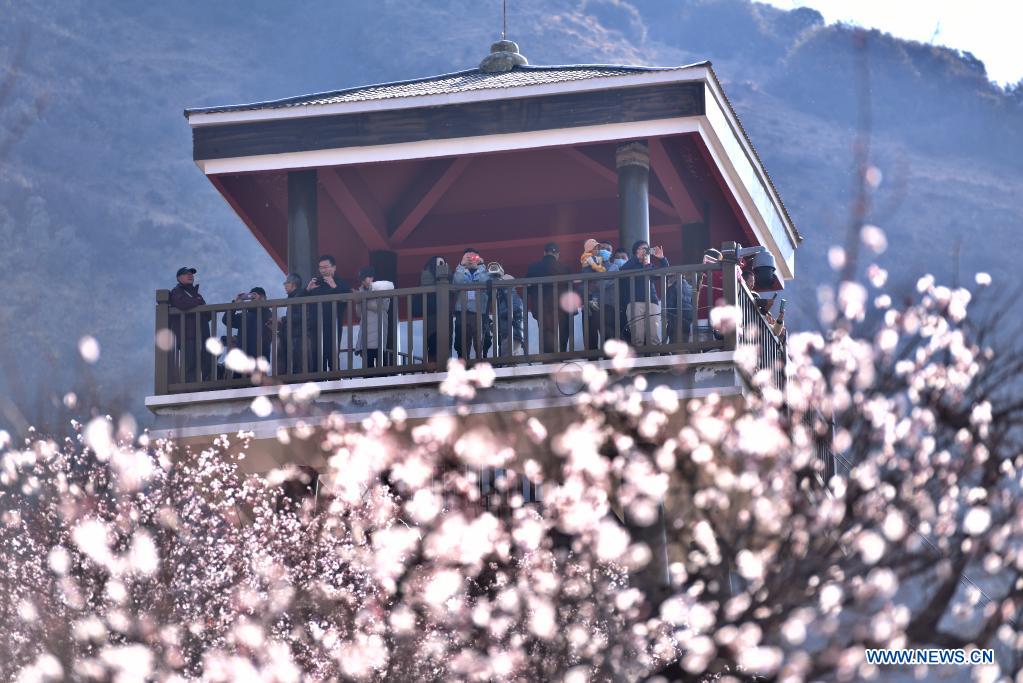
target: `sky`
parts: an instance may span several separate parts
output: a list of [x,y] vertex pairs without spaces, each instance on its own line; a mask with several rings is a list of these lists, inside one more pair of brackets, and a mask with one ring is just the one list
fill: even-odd
[[901,38],[942,45],[971,53],[984,62],[989,78],[1001,85],[1014,84],[1023,79],[1023,43],[1018,30],[1023,22],[1023,0],[757,0],[784,9],[809,7],[819,11],[828,23],[840,21],[887,32]]

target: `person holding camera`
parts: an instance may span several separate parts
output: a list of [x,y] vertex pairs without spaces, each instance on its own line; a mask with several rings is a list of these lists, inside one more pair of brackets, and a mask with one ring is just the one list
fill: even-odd
[[[588,301],[584,302],[587,308],[584,317],[586,321],[587,335],[587,348],[592,351],[601,348],[601,336],[606,341],[607,337],[606,330],[608,321],[605,317],[604,329],[601,328],[601,316],[603,305],[605,280],[593,280],[588,283]],[[583,265],[581,273],[600,273],[617,271],[619,269],[612,262],[612,248],[610,244],[604,243],[598,243],[594,240],[587,240],[581,261]]]
[[[270,347],[272,339],[272,322],[268,314],[268,308],[258,307],[231,312],[230,319],[227,311],[222,315],[222,319],[227,329],[227,334],[235,339],[231,346],[242,349],[249,357],[255,358],[260,356],[267,360],[270,356]],[[254,287],[248,292],[239,293],[234,299],[235,303],[267,300],[264,288]]]
[[[310,372],[339,370],[339,362],[338,351],[342,324],[346,308],[346,301],[338,302],[338,313],[336,319],[333,313],[333,304],[329,301],[308,308],[306,321],[312,347],[311,355],[314,360],[320,358],[320,368],[315,363],[309,368]],[[341,279],[336,277],[336,261],[332,255],[324,254],[318,258],[318,275],[310,280],[304,292],[304,296],[317,296],[350,293],[352,289]],[[317,331],[320,327],[319,354],[317,356]],[[322,326],[318,323],[322,316]]]
[[484,356],[484,338],[489,328],[490,320],[487,314],[488,304],[485,286],[490,276],[478,251],[473,248],[467,248],[464,252],[461,260],[453,275],[452,283],[462,285],[473,285],[471,289],[456,292],[454,311],[454,347],[456,358],[467,358],[473,348],[478,359]]
[[[496,355],[504,356],[517,355],[521,353],[524,341],[524,305],[515,287],[493,287],[494,282],[505,280],[514,280],[513,276],[506,273],[499,262],[491,262],[487,268],[490,278],[488,285],[488,298],[493,298],[496,318]],[[489,352],[490,344],[487,340],[484,345],[485,353]]]
[[[376,367],[381,365],[380,351],[387,348],[389,325],[388,318],[391,300],[389,297],[374,297],[360,300],[358,308],[360,323],[359,332],[355,353],[362,356],[365,352],[363,367]],[[392,282],[384,280],[377,281],[375,277],[376,273],[374,266],[366,266],[360,270],[358,292],[393,290],[394,286]]]
[[[661,344],[661,312],[660,301],[653,278],[642,276],[624,278],[621,284],[621,299],[626,312],[632,343],[636,347]],[[646,240],[638,240],[632,246],[632,257],[621,267],[622,271],[640,270],[667,267],[669,263],[660,246],[651,248]]]

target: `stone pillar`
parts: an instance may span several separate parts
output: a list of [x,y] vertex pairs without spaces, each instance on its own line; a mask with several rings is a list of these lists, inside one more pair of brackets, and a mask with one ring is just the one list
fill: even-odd
[[638,240],[650,241],[649,212],[649,153],[647,143],[642,141],[633,141],[620,144],[616,150],[616,161],[619,189],[619,245],[631,253],[632,244]]
[[318,243],[317,208],[317,170],[293,171],[288,173],[288,219],[287,264],[289,272],[297,272],[306,281],[317,273]]

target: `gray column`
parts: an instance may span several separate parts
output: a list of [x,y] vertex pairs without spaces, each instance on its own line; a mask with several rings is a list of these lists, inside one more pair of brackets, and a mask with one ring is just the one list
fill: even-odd
[[619,187],[619,238],[620,246],[631,252],[632,244],[638,240],[650,241],[649,214],[649,154],[647,142],[635,141],[620,144],[616,150],[616,163]]
[[305,281],[316,273],[318,241],[317,210],[317,170],[313,170],[288,172],[288,227],[287,260],[289,272],[298,272]]

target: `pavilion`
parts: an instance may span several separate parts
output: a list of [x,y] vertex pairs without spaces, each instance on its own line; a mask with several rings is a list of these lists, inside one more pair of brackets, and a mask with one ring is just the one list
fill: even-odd
[[766,246],[777,262],[778,285],[794,276],[794,252],[801,239],[709,62],[667,68],[595,65],[529,66],[513,41],[496,42],[478,68],[445,75],[248,104],[188,109],[184,112],[193,133],[193,159],[282,270],[310,276],[320,253],[335,255],[341,275],[350,279],[366,263],[400,287],[417,285],[423,264],[431,255],[457,260],[467,245],[480,249],[486,261],[499,260],[507,272],[521,276],[549,240],[559,243],[563,254],[576,255],[590,236],[628,247],[639,238],[661,245],[672,263],[698,263],[705,249],[729,241]]
[[[167,377],[173,349],[166,344],[170,311],[165,290],[157,291],[155,392],[145,401],[158,420],[152,434],[205,442],[219,434],[247,431],[256,440],[246,464],[255,469],[302,457],[313,463],[322,456],[313,445],[305,456],[276,442],[280,430],[308,423],[311,415],[337,414],[354,421],[400,406],[411,421],[447,414],[470,420],[530,413],[551,424],[574,415],[577,359],[611,368],[599,350],[538,353],[535,320],[526,319],[534,347],[495,363],[496,382],[463,406],[437,390],[447,373],[447,337],[436,359],[422,358],[422,327],[406,300],[437,291],[438,310],[446,310],[450,286],[438,278],[437,289],[418,286],[425,261],[436,255],[456,263],[469,245],[519,279],[548,242],[555,241],[574,272],[584,240],[592,237],[629,248],[636,239],[662,246],[672,265],[658,277],[676,279],[709,268],[724,270],[724,302],[742,312],[738,328],[709,342],[678,341],[641,350],[631,372],[643,374],[650,388],[666,386],[682,400],[714,394],[739,402],[753,388],[737,360],[740,347],[755,346],[759,368],[773,372],[776,384],[784,381],[785,343],[771,334],[732,264],[700,265],[704,250],[731,242],[765,248],[774,260],[774,289],[795,276],[795,251],[801,239],[709,62],[669,68],[601,65],[531,66],[512,41],[498,41],[477,68],[439,76],[248,104],[187,109],[195,162],[283,271],[311,276],[321,253],[335,256],[340,276],[350,281],[367,264],[396,285],[391,321],[402,345],[388,366],[367,369],[351,362],[351,305],[341,369],[293,375],[273,371],[258,384],[245,377],[176,384]],[[230,310],[260,306],[273,316],[296,304],[281,300],[260,303],[212,304],[188,313],[217,319]],[[316,389],[308,413],[296,413],[277,399],[295,383]],[[251,404],[260,396],[274,403],[272,414],[255,414]],[[335,295],[333,306],[366,294]],[[512,287],[526,288],[531,280],[516,279]]]

